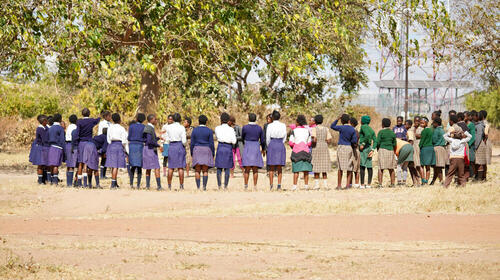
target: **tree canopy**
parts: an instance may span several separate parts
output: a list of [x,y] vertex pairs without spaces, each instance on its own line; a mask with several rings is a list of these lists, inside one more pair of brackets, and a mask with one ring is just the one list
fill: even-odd
[[[162,1],[118,0],[56,0],[44,1],[22,0],[5,0],[0,15],[0,70],[20,79],[33,79],[41,75],[47,57],[56,57],[59,77],[83,87],[115,76],[114,71],[134,72],[129,78],[140,84],[138,111],[153,112],[161,97],[171,94],[166,90],[173,87],[195,98],[207,98],[215,103],[223,105],[231,99],[246,107],[256,100],[263,104],[278,104],[282,106],[306,105],[312,102],[331,98],[337,86],[346,94],[355,93],[367,80],[365,70],[367,63],[363,45],[370,36],[398,53],[398,23],[403,15],[402,8],[413,11],[412,21],[432,31],[431,35],[437,38],[451,26],[447,13],[439,1],[432,1],[432,6],[421,0],[404,1],[386,0],[377,2],[370,0],[261,0],[251,1],[229,0],[207,0],[203,1],[185,0]],[[253,71],[261,82],[257,91],[249,89],[249,76]],[[418,40],[412,44],[418,51]]]

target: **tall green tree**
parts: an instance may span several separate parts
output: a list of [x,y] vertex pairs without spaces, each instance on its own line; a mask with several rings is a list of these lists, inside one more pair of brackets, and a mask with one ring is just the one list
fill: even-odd
[[[169,92],[163,92],[165,81],[176,84],[188,94],[214,94],[219,102],[228,98],[227,92],[234,93],[236,102],[249,105],[248,77],[253,70],[262,81],[260,91],[261,102],[288,105],[305,104],[330,97],[335,86],[340,86],[345,93],[353,93],[367,80],[364,71],[366,64],[363,44],[370,33],[382,44],[391,46],[396,42],[394,21],[400,11],[394,8],[398,1],[392,0],[375,1],[369,0],[260,0],[252,1],[230,0],[174,0],[170,1],[110,0],[54,0],[44,1],[22,0],[5,0],[0,11],[0,67],[4,72],[20,78],[33,78],[40,74],[46,57],[57,56],[58,76],[82,83],[104,79],[100,73],[112,74],[116,67],[134,57],[140,79],[138,111],[153,112],[160,96]],[[430,7],[425,0],[411,0],[411,9],[423,8],[422,16],[434,15],[436,19],[443,13],[437,1]],[[431,18],[426,21],[432,29]]]

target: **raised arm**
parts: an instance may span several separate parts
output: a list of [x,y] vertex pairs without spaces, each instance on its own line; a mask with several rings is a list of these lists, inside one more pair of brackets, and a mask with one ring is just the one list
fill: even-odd
[[337,126],[337,124],[339,120],[338,119],[336,120],[332,123],[330,128],[336,131],[340,131],[341,130],[341,126]]

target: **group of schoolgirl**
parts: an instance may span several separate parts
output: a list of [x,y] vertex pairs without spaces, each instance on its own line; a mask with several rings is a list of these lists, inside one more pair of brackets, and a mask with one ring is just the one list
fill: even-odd
[[[395,185],[395,171],[398,170],[398,185],[405,185],[408,169],[414,186],[418,186],[427,184],[432,185],[438,180],[442,182],[444,187],[448,187],[454,179],[458,186],[464,186],[469,179],[482,181],[486,179],[487,164],[491,163],[491,144],[488,139],[489,127],[486,121],[487,111],[474,111],[458,113],[452,110],[449,114],[449,121],[445,131],[440,111],[433,112],[430,120],[426,117],[415,116],[412,120],[403,121],[403,117],[397,117],[397,124],[391,129],[391,121],[387,118],[382,119],[382,128],[377,135],[369,125],[370,121],[368,115],[361,118],[362,125],[359,131],[360,139],[357,145],[360,152],[361,185],[355,184],[354,187],[369,188],[371,183],[373,151],[378,151],[378,183],[380,187],[383,182],[383,171],[388,170],[390,177],[390,187]],[[364,185],[363,175],[365,167],[369,170],[368,185]],[[356,156],[352,161],[356,171]],[[342,162],[339,160],[339,167],[342,171]],[[433,171],[433,175],[431,180],[431,167]],[[344,161],[349,157],[343,157]]]
[[[324,187],[328,187],[327,174],[332,168],[328,146],[332,139],[329,129],[322,125],[324,116],[318,115],[309,119],[309,124],[304,115],[299,115],[288,134],[286,125],[280,121],[280,114],[277,110],[268,115],[263,129],[256,122],[256,114],[248,114],[249,123],[241,128],[235,124],[235,118],[224,112],[220,117],[221,124],[213,131],[206,126],[208,119],[205,115],[198,116],[198,127],[192,128],[190,117],[183,121],[179,113],[168,116],[168,123],[162,127],[161,138],[156,136],[155,128],[157,121],[155,114],[146,116],[140,113],[129,125],[128,132],[121,124],[120,114],[104,111],[101,118],[90,118],[90,110],[84,109],[80,120],[73,114],[69,119],[70,125],[65,127],[59,113],[52,116],[49,125],[49,118],[42,115],[38,117],[39,124],[30,154],[30,161],[37,166],[38,183],[58,184],[59,166],[65,161],[67,168],[67,186],[92,187],[92,175],[95,179],[95,187],[100,188],[99,178],[105,178],[106,168],[112,168],[111,188],[118,188],[117,178],[118,168],[127,168],[131,187],[140,189],[142,177],[142,169],[146,169],[146,189],[150,187],[151,170],[154,170],[158,190],[162,190],[158,151],[162,152],[164,172],[168,169],[168,188],[171,189],[173,174],[176,169],[179,175],[180,190],[184,188],[184,169],[194,168],[197,188],[206,190],[208,179],[208,168],[216,167],[217,187],[227,189],[231,171],[238,162],[243,169],[244,186],[247,190],[251,171],[255,189],[258,181],[258,169],[264,167],[264,156],[269,177],[270,189],[274,188],[274,177],[277,173],[277,189],[281,190],[282,172],[286,162],[286,139],[291,149],[292,172],[294,173],[292,190],[296,190],[300,172],[304,174],[304,188],[308,190],[309,174],[314,173],[315,189],[319,189],[319,178],[323,179]],[[378,183],[382,186],[384,169],[389,171],[391,186],[395,185],[395,169],[401,169],[397,184],[405,184],[408,169],[415,186],[429,183],[431,166],[435,171],[430,184],[434,184],[437,179],[443,181],[442,169],[446,170],[445,186],[449,185],[456,174],[458,185],[464,185],[469,176],[481,181],[486,178],[487,164],[491,159],[491,146],[488,141],[489,126],[485,121],[486,111],[457,113],[451,112],[446,134],[442,126],[439,110],[432,114],[432,129],[426,117],[416,117],[403,123],[403,118],[398,116],[396,126],[391,129],[391,120],[386,118],[382,120],[382,128],[377,135],[370,126],[370,116],[361,117],[361,127],[357,130],[358,121],[345,113],[332,123],[330,128],[339,132],[337,153],[338,173],[337,189],[342,189],[342,176],[346,174],[346,187],[371,188],[374,152],[378,151]],[[99,124],[98,135],[93,137],[93,128]],[[365,176],[366,171],[369,177],[365,185]],[[99,176],[99,157],[101,171]],[[215,150],[215,140],[218,144]]]
[[[82,187],[92,187],[92,178],[94,175],[96,188],[101,188],[100,183],[100,179],[105,177],[106,167],[106,152],[108,144],[107,137],[107,128],[111,115],[108,111],[103,113],[103,122],[100,123],[101,118],[94,119],[89,117],[91,112],[86,108],[82,112],[82,118],[78,119],[76,115],[69,116],[69,125],[66,125],[59,113],[52,116],[39,115],[37,118],[39,125],[36,130],[36,135],[30,151],[29,160],[32,164],[37,166],[38,184],[53,184],[58,185],[60,181],[59,176],[59,168],[64,161],[67,167],[66,178],[66,184],[69,186]],[[93,137],[93,128],[99,123],[99,132],[97,136]],[[101,174],[99,177],[99,158],[102,157],[101,166]]]

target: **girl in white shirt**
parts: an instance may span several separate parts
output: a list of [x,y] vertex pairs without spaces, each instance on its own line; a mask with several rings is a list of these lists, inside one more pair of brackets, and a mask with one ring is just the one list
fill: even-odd
[[108,145],[106,153],[106,167],[112,168],[111,190],[119,187],[117,184],[117,180],[118,168],[126,168],[125,147],[127,143],[128,134],[124,127],[120,125],[121,121],[120,115],[117,112],[112,115],[113,124],[110,125],[107,132],[107,137]]

